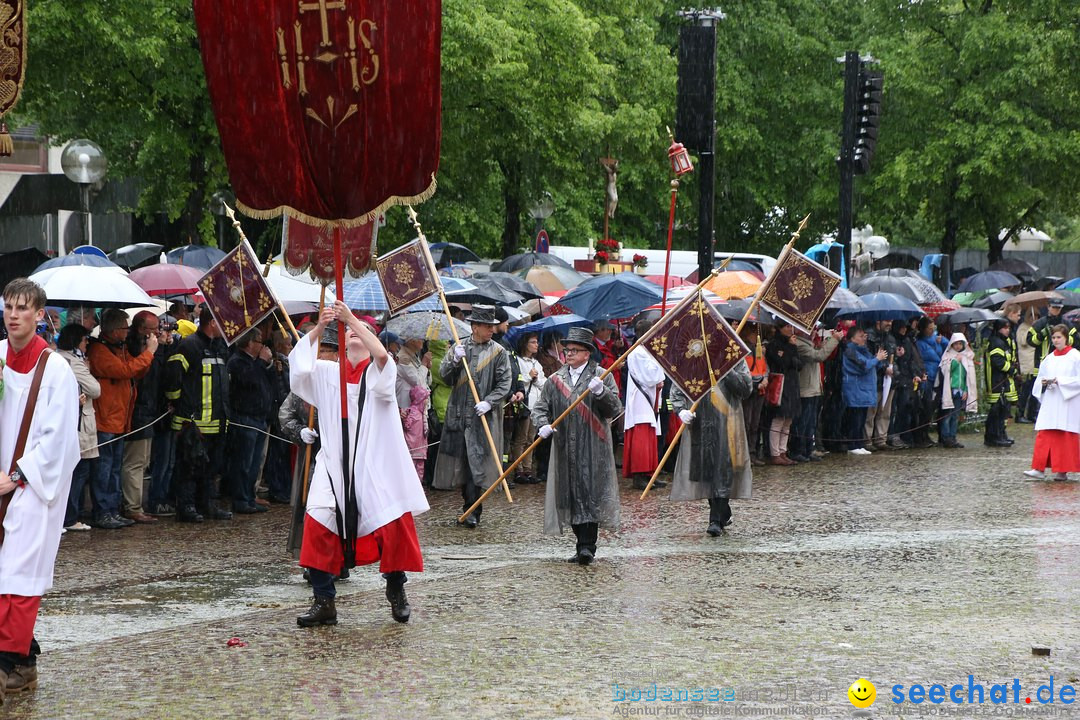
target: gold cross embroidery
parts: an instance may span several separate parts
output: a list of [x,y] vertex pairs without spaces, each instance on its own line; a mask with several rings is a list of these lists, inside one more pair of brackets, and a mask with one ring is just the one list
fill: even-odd
[[345,0],[315,0],[315,2],[300,2],[298,7],[301,14],[310,11],[318,11],[320,15],[321,31],[321,39],[320,46],[324,47],[328,47],[332,44],[329,35],[328,11],[335,10],[346,10]]

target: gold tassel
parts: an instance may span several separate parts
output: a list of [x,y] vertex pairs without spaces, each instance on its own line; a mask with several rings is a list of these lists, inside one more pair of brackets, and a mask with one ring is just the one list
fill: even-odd
[[6,122],[0,122],[0,157],[11,157],[14,151],[14,146],[12,137],[10,136]]

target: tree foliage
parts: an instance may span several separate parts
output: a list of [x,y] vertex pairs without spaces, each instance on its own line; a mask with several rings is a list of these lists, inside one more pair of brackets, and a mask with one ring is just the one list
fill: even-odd
[[[1073,229],[1080,170],[1080,126],[1073,113],[1080,96],[1075,60],[1080,54],[1080,4],[1065,0],[730,0],[718,28],[716,237],[718,249],[776,251],[802,214],[813,213],[809,236],[832,231],[836,226],[842,77],[836,58],[851,48],[874,54],[885,73],[884,114],[872,173],[856,182],[856,224],[870,222],[897,241],[940,244],[947,252],[973,240],[996,247],[998,231],[1019,221]],[[663,0],[443,0],[443,141],[438,193],[420,212],[430,239],[462,242],[486,256],[508,254],[532,243],[530,205],[549,191],[557,209],[546,225],[555,243],[580,244],[603,233],[605,175],[599,157],[619,159],[619,204],[610,235],[632,246],[658,246],[664,241],[668,193],[665,125],[675,126],[677,5]],[[33,120],[58,141],[85,135],[100,143],[110,157],[112,177],[138,177],[142,190],[137,211],[144,217],[165,213],[188,233],[213,238],[213,219],[205,212],[207,196],[228,183],[203,76],[190,0],[86,2],[82,0],[39,0],[29,4],[30,54],[21,118]],[[701,179],[690,175],[682,185],[678,215],[684,247],[695,242],[696,201]],[[403,213],[391,212],[383,246],[412,237]]]

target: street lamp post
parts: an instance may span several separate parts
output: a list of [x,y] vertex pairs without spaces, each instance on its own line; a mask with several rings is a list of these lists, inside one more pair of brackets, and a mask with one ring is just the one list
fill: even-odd
[[212,194],[210,201],[210,211],[215,217],[216,234],[217,244],[220,249],[224,249],[224,241],[227,224],[226,219],[226,204],[231,205],[235,203],[235,196],[229,190],[220,190]]
[[529,209],[529,214],[535,220],[534,235],[534,249],[536,246],[536,241],[544,227],[544,221],[552,215],[555,209],[555,205],[550,192],[544,191],[541,196]]
[[100,147],[95,143],[86,139],[76,139],[67,144],[61,156],[61,167],[66,177],[79,185],[82,210],[85,215],[84,240],[86,245],[93,245],[92,226],[92,217],[90,207],[90,190],[91,186],[102,181],[106,174],[108,166],[106,157]]

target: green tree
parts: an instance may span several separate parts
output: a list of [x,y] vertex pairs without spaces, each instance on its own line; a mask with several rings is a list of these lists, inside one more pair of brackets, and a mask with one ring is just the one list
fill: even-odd
[[107,3],[65,0],[40,0],[28,4],[28,71],[23,102],[19,105],[20,116],[39,123],[43,132],[58,142],[85,136],[100,144],[110,160],[110,177],[137,177],[141,186],[139,205],[132,209],[145,218],[161,212],[180,222],[181,238],[213,238],[213,219],[205,212],[207,195],[228,182],[202,69],[190,0],[162,0],[150,3],[133,0],[111,0]]
[[936,228],[941,251],[952,254],[963,242],[979,240],[987,245],[991,263],[999,258],[1005,241],[999,237],[1000,229],[1036,225],[1050,213],[1074,207],[1080,188],[1080,125],[1075,116],[1080,87],[1074,64],[1080,47],[1080,5],[1064,0],[945,0],[899,3],[888,0],[867,2],[867,44],[885,70],[885,99],[878,156],[867,203],[885,231],[922,222]]

